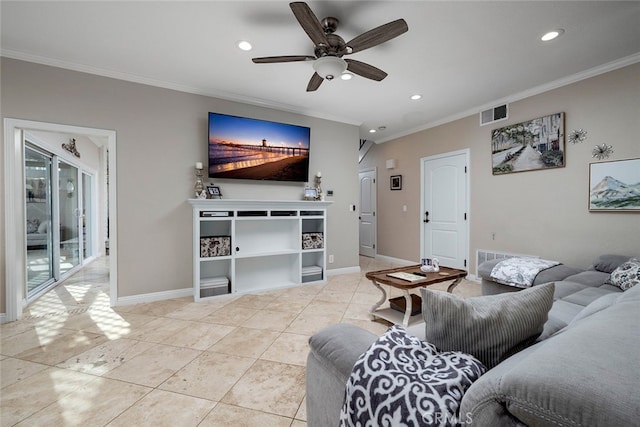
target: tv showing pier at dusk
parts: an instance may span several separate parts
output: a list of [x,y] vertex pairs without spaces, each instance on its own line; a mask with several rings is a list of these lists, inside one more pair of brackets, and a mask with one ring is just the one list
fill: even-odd
[[283,181],[308,182],[309,169],[310,128],[295,125],[234,116],[210,112],[208,118],[208,174],[210,178],[228,178]]

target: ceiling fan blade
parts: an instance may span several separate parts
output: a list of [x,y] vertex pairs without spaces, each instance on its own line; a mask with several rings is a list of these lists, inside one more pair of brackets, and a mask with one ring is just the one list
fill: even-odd
[[291,62],[306,61],[315,60],[316,58],[312,56],[296,55],[289,56],[280,56],[264,57],[252,58],[253,63],[276,63]]
[[304,2],[293,2],[289,4],[294,15],[304,30],[316,46],[321,45],[328,46],[329,44],[322,26],[320,22],[308,5]]
[[387,73],[373,66],[360,61],[349,59],[345,59],[345,62],[347,62],[347,70],[363,77],[377,81],[383,80],[387,75]]
[[306,91],[309,92],[317,90],[323,81],[324,80],[318,73],[314,73],[309,82]]
[[354,53],[376,46],[392,39],[408,31],[408,25],[404,19],[398,19],[368,31],[356,37],[347,43],[346,42],[347,48],[351,48],[350,53]]

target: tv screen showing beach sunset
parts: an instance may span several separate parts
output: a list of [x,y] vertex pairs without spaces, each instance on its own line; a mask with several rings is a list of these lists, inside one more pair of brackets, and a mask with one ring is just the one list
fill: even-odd
[[214,113],[209,113],[208,127],[209,178],[230,178],[304,182],[308,181],[310,137],[310,129],[306,127]]

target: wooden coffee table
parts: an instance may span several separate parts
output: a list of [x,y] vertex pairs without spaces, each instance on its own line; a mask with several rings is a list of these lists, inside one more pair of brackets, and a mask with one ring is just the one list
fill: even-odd
[[[381,318],[396,324],[400,324],[406,328],[410,322],[419,320],[422,314],[411,315],[413,301],[409,290],[432,285],[443,282],[452,281],[447,288],[447,292],[451,293],[453,290],[468,273],[464,270],[440,266],[439,272],[424,273],[420,271],[420,265],[389,269],[369,272],[365,275],[382,293],[381,299],[374,305],[370,308],[370,313],[373,317]],[[405,310],[404,314],[396,310],[389,308],[379,309],[387,300],[387,292],[382,285],[387,285],[402,290],[405,300]],[[390,273],[405,273],[423,275],[424,279],[416,281],[409,281],[389,276]]]

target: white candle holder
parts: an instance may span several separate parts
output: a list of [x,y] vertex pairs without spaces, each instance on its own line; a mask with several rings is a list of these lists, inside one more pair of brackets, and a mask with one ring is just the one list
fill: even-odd
[[207,198],[207,194],[202,179],[203,174],[202,169],[196,168],[195,169],[195,173],[196,179],[194,187],[195,194],[196,198],[201,199],[205,199]]

